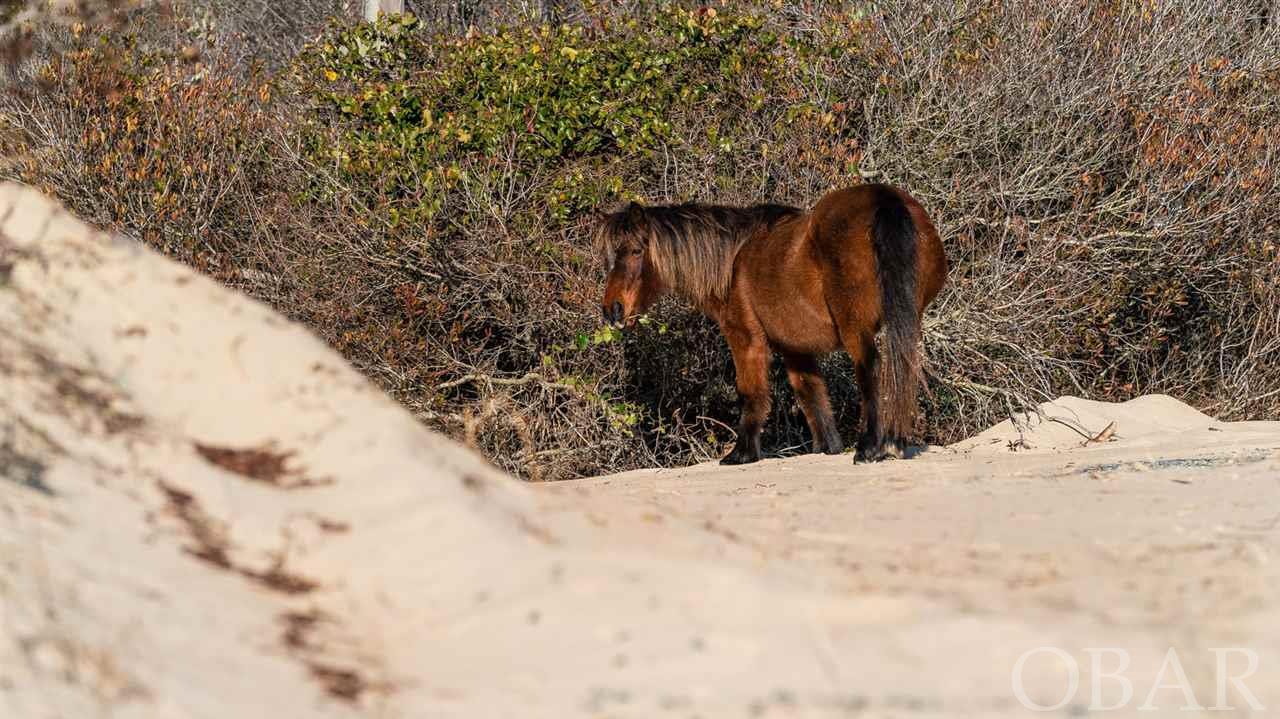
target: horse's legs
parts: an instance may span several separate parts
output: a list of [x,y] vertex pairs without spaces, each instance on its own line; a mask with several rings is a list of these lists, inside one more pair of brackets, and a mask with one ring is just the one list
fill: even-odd
[[752,332],[746,329],[722,327],[731,350],[735,367],[737,388],[741,405],[737,439],[733,450],[721,460],[721,464],[743,464],[758,461],[762,456],[760,437],[761,431],[770,409],[770,391],[767,374],[771,353],[762,331]]
[[880,371],[880,358],[872,332],[841,332],[847,352],[853,362],[860,393],[861,410],[864,426],[857,443],[855,459],[859,461],[879,461],[891,455],[900,456],[897,441],[887,440],[879,421],[879,390],[878,375]]
[[858,349],[856,355],[854,350],[850,348],[849,353],[854,362],[861,403],[861,410],[864,426],[857,443],[855,459],[862,461],[875,461],[883,458],[883,439],[879,425],[877,374],[879,367],[879,354],[873,338],[864,337],[857,338]]
[[824,452],[828,454],[840,454],[843,450],[843,442],[837,429],[825,383],[816,359],[813,355],[805,354],[784,353],[783,357],[787,370],[789,380],[806,418],[811,434],[814,452]]
[[865,418],[865,427],[858,441],[855,461],[876,462],[891,456],[902,459],[905,443],[901,437],[885,436],[885,429],[880,425],[879,414],[879,374],[881,370],[881,361],[873,337],[866,337],[861,342],[861,360],[850,350],[850,355],[854,357],[857,370],[857,378],[862,401],[862,413]]

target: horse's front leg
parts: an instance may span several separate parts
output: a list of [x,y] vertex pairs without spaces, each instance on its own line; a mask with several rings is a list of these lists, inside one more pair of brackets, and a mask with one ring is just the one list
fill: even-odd
[[770,355],[768,344],[762,331],[752,331],[748,328],[724,329],[734,360],[741,415],[737,432],[737,440],[732,451],[721,460],[721,464],[729,465],[756,462],[762,458],[760,436],[764,422],[769,413],[771,400],[767,374]]

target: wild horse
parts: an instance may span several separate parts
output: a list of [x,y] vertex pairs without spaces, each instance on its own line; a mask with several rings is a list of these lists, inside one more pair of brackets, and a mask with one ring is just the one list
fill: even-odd
[[[867,184],[829,192],[809,211],[773,203],[742,207],[695,204],[644,207],[636,203],[601,218],[594,241],[609,269],[602,310],[607,323],[629,325],[665,292],[676,292],[718,323],[732,351],[742,411],[736,444],[722,464],[750,463],[761,459],[760,432],[771,406],[767,372],[773,351],[780,353],[812,434],[815,450],[835,454],[844,451],[817,358],[842,347],[852,358],[862,399],[865,427],[857,446],[857,459],[871,461],[901,455],[913,427],[919,378],[919,343],[922,313],[944,284],[948,265],[939,236],[920,204],[904,191],[887,185]],[[875,336],[884,328],[884,356],[876,349]]]

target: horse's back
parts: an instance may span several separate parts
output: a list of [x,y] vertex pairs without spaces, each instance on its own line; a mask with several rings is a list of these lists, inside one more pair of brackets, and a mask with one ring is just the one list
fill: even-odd
[[833,190],[822,197],[811,210],[810,225],[810,241],[824,251],[843,251],[852,243],[866,243],[869,248],[870,234],[877,211],[881,206],[894,201],[901,202],[915,216],[914,209],[921,209],[918,203],[907,193],[887,184],[864,184]]
[[743,245],[735,261],[733,287],[734,301],[743,307],[750,307],[750,315],[758,321],[776,349],[797,353],[824,354],[838,348],[838,342],[826,305],[822,264],[807,241],[811,217],[808,213],[784,218]]
[[909,214],[915,229],[919,304],[921,310],[936,296],[945,281],[947,263],[937,230],[921,204],[907,192],[889,184],[864,184],[831,191],[820,199],[811,212],[808,240],[812,243],[818,255],[838,272],[846,283],[861,286],[869,282],[878,287],[872,232],[878,208],[890,203],[899,201]]
[[879,265],[872,238],[877,209],[896,198],[909,212],[917,232],[917,286],[921,310],[939,290],[946,268],[937,234],[921,206],[906,193],[888,185],[859,185],[829,192],[806,214],[784,218],[743,245],[734,263],[733,299],[750,310],[778,349],[820,355],[840,348],[842,328],[860,327],[872,332],[880,325],[882,305]]
[[861,185],[831,191],[821,198],[811,211],[805,240],[812,248],[812,254],[822,267],[828,303],[848,304],[851,300],[859,305],[860,310],[871,313],[879,312],[877,266],[871,236],[876,210],[884,198],[885,186]]

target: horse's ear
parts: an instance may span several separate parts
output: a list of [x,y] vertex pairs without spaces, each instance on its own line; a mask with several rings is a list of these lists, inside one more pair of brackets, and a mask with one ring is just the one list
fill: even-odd
[[611,209],[596,209],[591,216],[591,234],[593,249],[606,264],[610,263],[616,234],[618,229],[617,225],[623,211],[615,208]]
[[643,205],[633,200],[629,202],[625,209],[625,222],[631,232],[646,235],[648,234],[647,229],[649,225],[647,214]]

